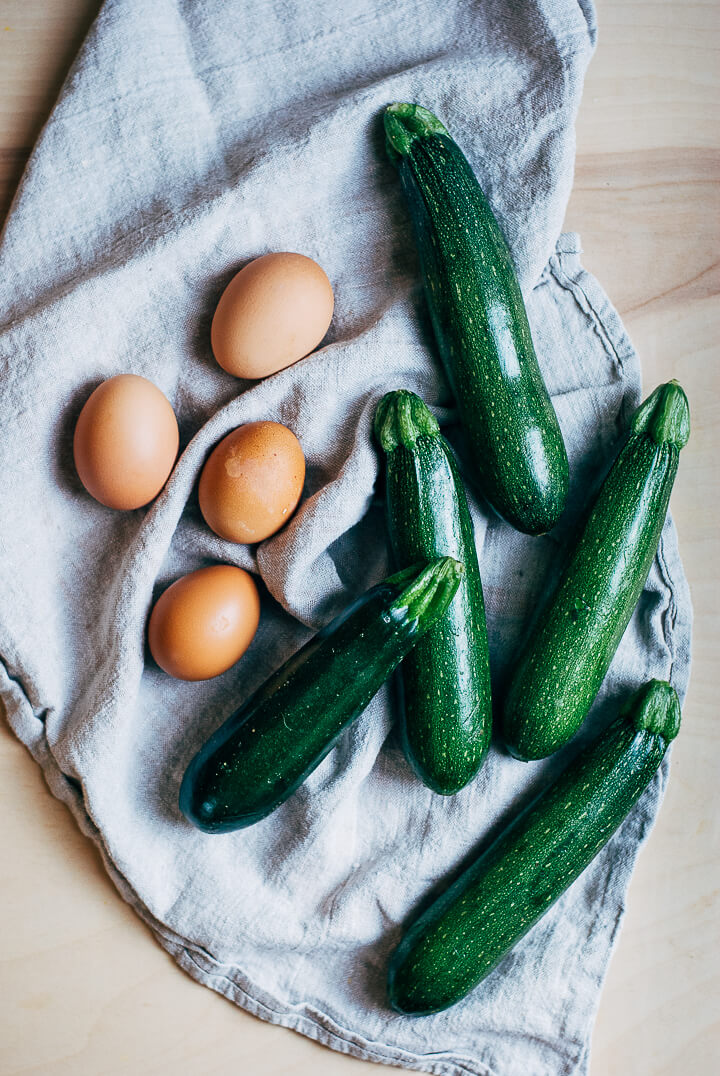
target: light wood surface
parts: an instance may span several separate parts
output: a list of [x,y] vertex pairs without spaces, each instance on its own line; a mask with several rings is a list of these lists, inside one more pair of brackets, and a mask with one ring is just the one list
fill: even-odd
[[[600,42],[590,69],[579,117],[576,180],[566,224],[583,235],[586,266],[597,275],[616,304],[642,357],[645,387],[676,376],[690,395],[693,429],[672,502],[695,607],[694,666],[682,733],[675,745],[670,785],[658,824],[641,858],[629,892],[628,912],[601,1001],[593,1042],[591,1076],[711,1076],[720,1071],[719,972],[720,813],[716,788],[720,752],[716,673],[719,621],[720,381],[718,377],[720,208],[720,6],[713,0],[696,4],[681,0],[599,0]],[[81,836],[68,812],[49,793],[38,768],[0,720],[0,1073],[84,1076],[245,1073],[249,1076],[316,1076],[397,1070],[349,1059],[249,1016],[187,978],[159,948],[107,879],[93,846]],[[6,211],[26,156],[47,114],[70,62],[99,5],[97,0],[0,0],[0,216]]]

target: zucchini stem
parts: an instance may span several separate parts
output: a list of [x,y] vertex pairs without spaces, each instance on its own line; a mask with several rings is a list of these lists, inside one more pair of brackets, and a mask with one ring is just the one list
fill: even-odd
[[682,449],[689,439],[690,427],[689,404],[685,393],[677,381],[673,380],[657,387],[654,391],[638,408],[632,420],[632,433],[645,433],[658,445],[665,443],[674,444],[678,449]]
[[447,130],[434,114],[422,106],[414,103],[394,103],[386,109],[384,118],[387,152],[393,162],[409,154],[416,139],[433,135],[448,135]]
[[[409,618],[418,622],[423,620],[423,631],[437,620],[445,611],[455,595],[464,571],[464,565],[450,556],[431,561],[425,569],[399,594],[390,607],[390,613],[399,619]],[[402,581],[409,574],[413,575],[418,571],[416,566],[411,569],[407,569],[390,578],[389,583]]]
[[437,421],[422,400],[414,393],[405,389],[388,392],[380,401],[375,414],[374,427],[375,436],[386,455],[401,445],[413,449],[420,436],[436,436],[441,432]]
[[622,716],[628,716],[636,729],[640,731],[644,729],[661,737],[667,745],[676,737],[680,729],[681,713],[678,697],[674,689],[667,682],[654,679],[643,685],[630,700],[621,712]]

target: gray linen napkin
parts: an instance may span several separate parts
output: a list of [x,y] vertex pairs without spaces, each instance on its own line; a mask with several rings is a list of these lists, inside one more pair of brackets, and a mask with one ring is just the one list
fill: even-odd
[[[107,0],[32,156],[0,246],[0,455],[4,484],[0,539],[0,689],[13,728],[43,768],[50,786],[99,846],[113,882],[187,972],[251,1012],[352,1055],[436,1073],[535,1076],[585,1072],[589,1033],[636,853],[659,808],[666,766],[604,852],[478,990],[448,1012],[417,1020],[392,1014],[383,993],[387,958],[409,913],[559,760],[525,766],[494,748],[478,779],[453,799],[435,796],[410,774],[394,735],[389,690],[385,688],[300,791],[268,820],[236,835],[206,836],[189,827],[176,809],[179,780],[192,754],[229,712],[315,629],[386,572],[388,565],[370,424],[377,399],[392,387],[408,386],[432,405],[453,441],[455,416],[433,355],[409,224],[396,175],[383,150],[380,110],[394,100],[418,100],[441,116],[468,154],[512,244],[543,369],[567,440],[572,472],[570,507],[556,532],[539,540],[518,535],[470,494],[487,604],[495,681],[501,683],[517,641],[590,487],[606,468],[640,392],[638,360],[608,299],[579,263],[578,237],[559,234],[572,179],[574,117],[594,39],[594,13],[589,0],[437,1],[265,2]],[[259,385],[240,384],[213,363],[208,324],[222,288],[242,263],[268,250],[297,250],[317,259],[335,284],[337,315],[320,352]],[[72,465],[71,433],[81,405],[98,382],[124,370],[144,374],[166,392],[179,417],[183,452],[166,490],[150,509],[120,514],[98,505],[81,489]],[[144,633],[152,598],[178,575],[218,560],[255,570],[264,584],[262,628],[239,665],[208,684],[174,682],[146,659]],[[305,498],[288,528],[256,549],[230,544],[209,533],[199,514],[194,484],[209,450],[230,428],[259,417],[284,421],[298,434],[309,462]],[[647,586],[586,729],[601,723],[633,687],[651,676],[669,677],[683,696],[689,673],[690,603],[669,520]]]

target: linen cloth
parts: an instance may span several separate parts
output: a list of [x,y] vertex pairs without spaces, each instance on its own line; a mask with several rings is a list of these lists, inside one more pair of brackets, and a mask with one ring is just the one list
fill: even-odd
[[[251,1012],[358,1057],[446,1075],[543,1076],[585,1072],[591,1026],[635,857],[657,811],[667,773],[667,761],[627,821],[575,884],[478,989],[449,1011],[420,1019],[391,1013],[384,989],[387,961],[406,919],[564,758],[526,766],[494,746],[478,779],[454,798],[437,797],[410,774],[395,738],[391,690],[386,686],[301,789],[271,817],[246,831],[220,836],[201,835],[178,814],[177,792],[186,764],[212,730],[302,642],[389,569],[372,416],[381,394],[405,386],[426,399],[457,446],[455,414],[434,354],[410,228],[396,173],[384,154],[381,111],[392,100],[416,100],[436,112],[464,148],[498,216],[516,260],[541,364],[567,441],[572,479],[568,510],[553,534],[536,539],[520,535],[493,515],[467,480],[486,598],[495,688],[498,695],[524,628],[593,487],[611,461],[640,393],[639,362],[606,295],[580,265],[577,236],[559,234],[572,179],[575,115],[596,32],[590,0],[451,1],[259,2],[106,0],[32,155],[0,247],[0,448],[4,486],[0,533],[0,641],[2,696],[12,726],[101,853],[117,888],[186,972]],[[257,385],[238,382],[216,366],[209,347],[210,318],[224,285],[246,261],[270,250],[296,250],[318,260],[334,284],[337,310],[325,344],[315,355]],[[121,514],[98,505],[80,486],[72,462],[72,431],[81,406],[97,383],[120,372],[142,373],[166,392],[180,421],[181,455],[166,489],[150,508]],[[262,628],[240,664],[215,680],[187,685],[163,675],[145,652],[145,625],[154,597],[185,572],[220,560],[255,571],[263,592]],[[199,514],[195,482],[211,447],[230,429],[257,418],[279,420],[296,431],[308,459],[307,484],[300,509],[283,532],[252,549],[212,535]],[[609,718],[629,692],[651,676],[669,678],[683,697],[689,673],[690,603],[669,519],[647,585],[583,735]]]

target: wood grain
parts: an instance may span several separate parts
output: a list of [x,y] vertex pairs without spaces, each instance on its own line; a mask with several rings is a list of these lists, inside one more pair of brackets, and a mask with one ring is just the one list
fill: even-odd
[[591,1076],[670,1076],[681,1071],[706,1076],[720,1071],[720,1025],[715,1002],[720,991],[718,895],[720,891],[720,816],[717,809],[717,763],[720,735],[716,718],[717,678],[713,654],[720,629],[720,589],[718,565],[720,384],[717,353],[720,336],[720,130],[717,119],[720,96],[720,8],[715,3],[599,3],[600,43],[589,72],[578,122],[578,153],[575,184],[567,215],[567,226],[582,233],[585,266],[598,276],[618,308],[642,360],[645,387],[676,376],[690,397],[693,427],[671,503],[694,604],[693,672],[681,732],[674,748],[670,784],[655,830],[640,858],[628,895],[628,911],[601,999],[591,1054]]
[[[607,287],[641,355],[646,388],[675,375],[689,392],[694,426],[672,502],[695,608],[693,675],[665,804],[630,886],[627,916],[603,992],[593,1042],[590,1076],[710,1076],[720,1070],[720,1031],[717,1014],[720,868],[720,814],[716,789],[718,743],[716,641],[720,634],[720,577],[717,542],[720,519],[720,386],[717,343],[720,338],[720,125],[719,5],[669,0],[600,0],[600,42],[588,76],[579,116],[576,179],[565,226],[582,234],[585,264]],[[261,1023],[187,978],[160,949],[108,880],[98,854],[44,784],[40,771],[4,724],[0,722],[0,922],[4,930],[0,962],[0,1073],[47,1076],[214,1075],[238,1070],[256,1076],[398,1071],[340,1056],[290,1032]],[[95,0],[6,0],[0,6],[0,216],[7,208],[25,160],[99,3]]]
[[0,131],[0,219],[4,219],[31,148],[49,113],[71,64],[100,6],[99,0],[3,0],[0,4]]

